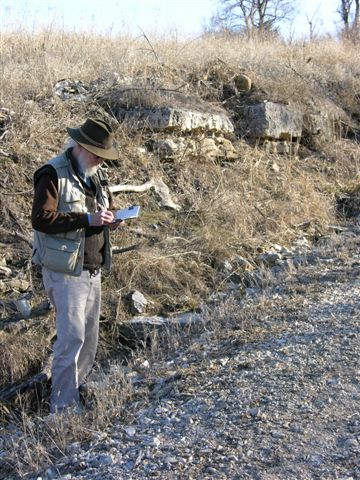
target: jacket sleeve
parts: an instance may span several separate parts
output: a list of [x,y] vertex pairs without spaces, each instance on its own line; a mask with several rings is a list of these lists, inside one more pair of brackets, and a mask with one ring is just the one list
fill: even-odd
[[58,211],[59,196],[58,193],[58,181],[56,171],[52,166],[45,166],[36,173],[34,179],[34,196],[32,210],[32,225],[34,229],[44,233],[52,234],[57,233],[63,233],[87,227],[88,225],[88,218],[86,213],[72,212],[62,212]]

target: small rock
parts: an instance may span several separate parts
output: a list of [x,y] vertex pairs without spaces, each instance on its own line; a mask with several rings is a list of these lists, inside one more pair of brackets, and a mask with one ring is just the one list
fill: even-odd
[[275,253],[267,252],[269,253],[264,253],[258,256],[255,260],[259,263],[261,263],[271,267],[276,265],[282,258],[282,257],[279,253]]
[[215,468],[211,467],[207,467],[206,471],[208,472],[206,473],[213,474],[217,474],[218,472]]
[[344,448],[351,450],[355,450],[359,449],[359,442],[355,439],[353,438],[349,438],[351,439],[347,439],[344,443]]
[[250,412],[250,416],[254,418],[258,416],[260,411],[259,408],[252,408],[254,409],[250,409],[249,414]]
[[100,468],[98,467],[108,466],[112,465],[114,462],[114,460],[112,456],[108,454],[102,454],[100,455],[99,455],[90,461],[90,465],[93,467]]
[[180,145],[175,142],[175,141],[171,139],[167,139],[165,140],[159,140],[154,142],[153,146],[153,150],[158,154],[161,159],[171,158],[172,157],[176,154],[180,147]]
[[125,431],[128,436],[132,437],[134,436],[136,432],[135,428],[130,426],[130,427],[125,428]]
[[228,160],[236,160],[239,156],[239,154],[230,140],[224,139],[223,139],[220,145],[220,151],[227,161]]
[[131,310],[133,314],[136,314],[143,313],[146,309],[148,302],[142,293],[138,291],[135,291],[130,294],[129,298]]
[[315,467],[319,467],[324,463],[324,459],[319,455],[312,455],[311,457],[310,455],[309,462],[310,464]]
[[155,447],[158,448],[161,444],[161,440],[157,437],[153,437],[150,442],[150,445]]
[[167,456],[164,461],[167,464],[174,464],[178,463],[178,459],[172,456]]
[[25,318],[29,318],[30,314],[31,314],[32,308],[30,303],[27,299],[23,298],[24,299],[19,299],[13,302],[18,312],[22,314],[24,317]]

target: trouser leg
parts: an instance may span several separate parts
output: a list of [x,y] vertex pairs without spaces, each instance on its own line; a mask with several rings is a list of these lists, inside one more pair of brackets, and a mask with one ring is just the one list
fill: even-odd
[[65,407],[79,402],[78,379],[78,359],[85,340],[86,324],[85,311],[90,288],[89,272],[84,271],[79,277],[72,276],[50,271],[44,268],[43,273],[44,286],[56,311],[56,323],[57,339],[54,345],[54,357],[52,367],[52,388],[50,408],[52,412],[59,411]]
[[101,302],[101,274],[99,273],[90,277],[90,286],[85,311],[85,335],[84,342],[79,355],[78,362],[78,381],[79,385],[83,384],[94,363],[98,343],[99,321]]

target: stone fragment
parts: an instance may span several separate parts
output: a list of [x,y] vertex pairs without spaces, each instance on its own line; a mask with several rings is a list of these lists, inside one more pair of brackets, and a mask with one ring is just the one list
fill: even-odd
[[22,298],[14,301],[14,304],[18,312],[20,312],[24,317],[25,318],[29,318],[30,314],[31,314],[32,308],[30,303],[26,298]]
[[9,268],[5,266],[1,265],[0,266],[0,275],[3,276],[7,277],[11,276],[12,270]]
[[145,311],[148,304],[148,302],[142,293],[138,291],[134,291],[129,295],[130,307],[133,314],[137,314],[142,313]]
[[178,459],[172,456],[167,456],[164,461],[166,464],[170,465],[178,463]]
[[158,448],[161,444],[161,439],[160,441],[159,437],[156,436],[152,438],[149,442],[150,445],[155,447]]
[[256,259],[257,262],[260,263],[264,264],[268,266],[275,266],[282,258],[282,257],[279,253],[275,253],[267,252],[258,256]]
[[244,108],[244,117],[246,132],[248,136],[255,139],[270,140],[274,139],[292,141],[301,137],[302,133],[303,114],[297,109],[298,108],[271,102],[264,101],[253,105],[249,105]]
[[236,149],[230,140],[223,138],[220,143],[219,148],[222,156],[227,160],[236,160],[239,156],[239,155]]
[[220,150],[215,143],[214,139],[210,138],[206,138],[201,142],[200,149],[201,155],[210,160],[212,160],[220,157],[221,156],[221,152]]
[[178,152],[182,150],[185,146],[182,141],[181,143],[175,141],[171,139],[167,139],[163,140],[159,140],[155,141],[153,145],[153,149],[158,155],[161,159],[171,158],[175,156]]
[[96,468],[113,465],[114,461],[113,457],[109,454],[101,454],[90,460],[89,464],[93,467]]
[[348,438],[344,443],[344,448],[348,449],[349,450],[358,450],[360,447],[360,445],[358,441],[354,438]]
[[129,437],[133,437],[134,436],[136,432],[135,428],[130,426],[130,427],[125,428],[125,431],[126,433]]

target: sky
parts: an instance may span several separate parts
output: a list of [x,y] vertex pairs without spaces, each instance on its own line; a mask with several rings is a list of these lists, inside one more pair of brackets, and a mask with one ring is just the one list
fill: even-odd
[[[12,29],[25,28],[33,32],[44,27],[57,28],[64,30],[88,30],[92,32],[108,35],[115,35],[123,33],[138,34],[142,31],[148,34],[169,34],[194,37],[201,34],[205,25],[216,11],[216,0],[0,0],[0,27],[1,33]],[[294,0],[298,13],[293,24],[283,29],[283,36],[303,37],[309,34],[309,19],[315,26],[315,32],[319,35],[336,33],[336,24],[339,24],[339,16],[336,12],[341,0]]]

